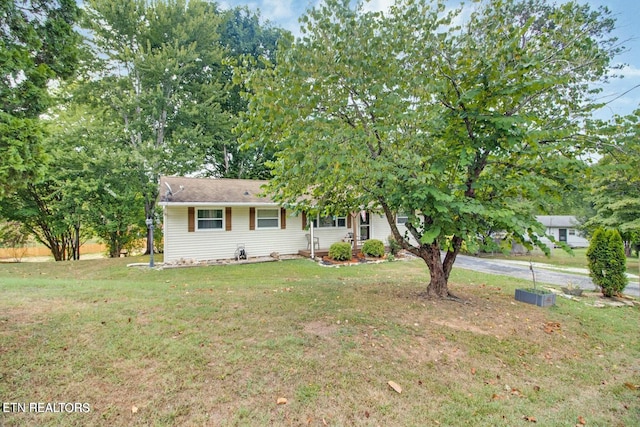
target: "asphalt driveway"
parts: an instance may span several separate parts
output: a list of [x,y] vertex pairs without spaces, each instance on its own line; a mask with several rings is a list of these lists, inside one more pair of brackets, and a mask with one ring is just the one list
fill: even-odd
[[[528,261],[517,261],[481,258],[462,255],[458,255],[455,262],[454,267],[486,273],[513,277],[532,281],[532,275]],[[559,286],[567,286],[569,283],[587,290],[593,290],[595,286],[590,278],[586,269],[563,269],[560,267],[547,264],[533,263],[537,283],[541,283]],[[640,297],[640,287],[637,275],[630,275],[629,282],[623,293],[635,297]]]

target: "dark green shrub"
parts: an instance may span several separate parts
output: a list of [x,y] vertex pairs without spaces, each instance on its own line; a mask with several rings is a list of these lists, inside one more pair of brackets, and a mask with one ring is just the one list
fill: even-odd
[[341,261],[350,260],[352,257],[352,248],[350,243],[344,242],[338,242],[331,245],[330,247],[328,257],[334,260]]
[[590,275],[595,286],[596,286],[602,290],[602,288],[604,277],[604,263],[608,256],[608,246],[605,229],[598,228],[593,235],[588,249],[586,253]]
[[400,244],[393,236],[389,236],[388,239],[389,246],[390,252],[392,255],[396,256],[402,248]]
[[610,230],[608,238],[610,257],[608,264],[608,268],[606,276],[606,283],[602,293],[607,297],[615,296],[621,293],[628,284],[628,279],[626,275],[626,258],[623,241],[620,234],[617,230]]
[[365,241],[362,247],[362,253],[367,256],[374,257],[382,257],[384,254],[384,245],[382,241],[375,239],[372,239]]
[[621,237],[617,230],[608,230],[598,229],[594,234],[590,243],[587,253],[588,266],[590,271],[590,275],[595,285],[601,289],[603,295],[607,297],[615,296],[621,293],[627,285],[628,281],[626,274],[626,257],[624,251],[624,245]]

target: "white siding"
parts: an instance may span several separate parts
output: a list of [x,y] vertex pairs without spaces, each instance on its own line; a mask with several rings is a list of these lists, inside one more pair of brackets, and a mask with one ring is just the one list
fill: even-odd
[[[581,236],[580,235],[580,231],[574,228],[566,227],[548,227],[546,230],[547,235],[553,236],[556,241],[559,241],[560,237],[560,228],[563,228],[567,230],[567,245],[573,248],[581,248],[589,246],[589,240]],[[542,237],[540,240],[549,246],[553,246],[552,242],[546,237]],[[574,230],[576,235],[570,235],[568,230]]]
[[[302,229],[302,222],[301,217],[293,217],[287,212],[286,229],[249,230],[249,207],[232,207],[232,230],[197,230],[193,232],[188,232],[188,207],[164,206],[164,258],[166,262],[176,261],[181,259],[198,261],[205,260],[228,259],[233,258],[238,244],[244,243],[248,257],[263,256],[269,256],[273,251],[282,254],[296,254],[301,249],[306,249],[306,242],[305,233]],[[225,208],[224,206],[198,206],[199,209],[208,209]]]
[[[302,229],[302,216],[293,216],[287,211],[286,229],[249,229],[250,207],[232,207],[232,230],[202,230],[188,231],[188,208],[184,206],[164,206],[164,258],[166,262],[173,262],[181,259],[201,261],[233,258],[238,244],[244,244],[248,257],[268,256],[274,251],[282,255],[297,254],[299,250],[307,249],[307,240],[305,235],[310,231]],[[314,237],[318,237],[321,249],[328,249],[333,243],[340,242],[353,228],[345,227],[314,228]],[[391,231],[385,217],[378,214],[370,214],[370,238],[381,240],[386,246]],[[196,209],[225,209],[225,206],[210,205],[212,206],[198,206]],[[405,231],[405,226],[399,226],[401,234]]]
[[[370,218],[371,226],[371,238],[380,240],[386,245],[388,245],[388,239],[391,234],[391,228],[387,220],[385,215],[375,214],[371,214]],[[408,229],[402,224],[397,225],[398,230],[403,237]],[[411,235],[408,240],[415,245],[416,241]]]

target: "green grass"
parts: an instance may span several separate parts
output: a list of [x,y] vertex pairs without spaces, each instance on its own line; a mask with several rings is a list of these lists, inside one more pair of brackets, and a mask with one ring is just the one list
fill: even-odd
[[[640,420],[638,307],[600,308],[560,298],[556,307],[546,309],[514,302],[514,288],[528,283],[499,276],[487,276],[463,270],[453,270],[450,289],[468,303],[422,299],[428,274],[420,260],[326,269],[306,260],[256,264],[156,270],[127,268],[126,264],[143,258],[54,263],[0,264],[0,395],[3,402],[87,402],[90,413],[0,413],[0,426],[180,425],[195,426],[269,425],[504,426],[528,424],[522,417],[535,417],[541,426],[576,425],[580,416],[590,425],[633,426]],[[391,379],[403,387],[401,395],[386,385]],[[280,397],[287,398],[287,404],[277,405]]]
[[[487,255],[482,256],[486,257],[504,259],[523,261],[531,261],[539,263],[549,264],[562,267],[581,268],[588,269],[588,265],[586,256],[587,248],[577,248],[572,250],[571,254],[559,248],[554,248],[551,252],[550,256],[546,256],[541,250],[535,250],[527,255],[505,255],[501,254]],[[637,275],[639,271],[638,258],[636,255],[627,258],[627,272],[633,274]]]

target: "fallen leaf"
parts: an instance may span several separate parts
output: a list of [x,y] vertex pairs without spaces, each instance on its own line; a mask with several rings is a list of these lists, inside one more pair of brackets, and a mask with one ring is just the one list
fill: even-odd
[[512,388],[511,393],[513,395],[515,395],[519,397],[523,397],[523,394],[520,392],[521,391],[515,388]]
[[393,390],[400,394],[402,391],[402,387],[395,382],[393,381],[389,381],[388,384]]
[[472,367],[471,370],[471,374],[474,375],[476,374],[476,368]]
[[530,416],[525,416],[522,418],[526,421],[536,423],[537,421],[538,420],[534,417]]
[[581,425],[586,425],[586,420],[581,416],[579,416],[578,419],[578,424]]
[[539,392],[541,390],[540,386],[536,385],[534,385],[533,389],[535,390],[533,391]]
[[494,400],[499,400],[504,399],[504,396],[499,395],[494,393],[495,394],[493,394],[491,399]]
[[639,386],[632,384],[628,382],[625,382],[624,385],[631,390],[638,390],[636,389],[640,388]]
[[138,407],[134,406],[132,406],[131,411],[134,415],[135,414],[138,412]]
[[544,326],[544,332],[550,334],[558,331],[562,328],[559,322],[546,322]]
[[279,405],[283,405],[288,403],[286,402],[288,402],[286,398],[282,397],[281,397],[277,399],[277,404]]

